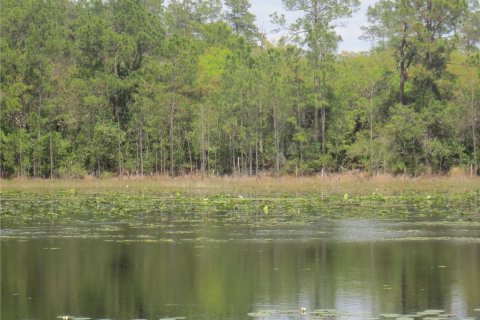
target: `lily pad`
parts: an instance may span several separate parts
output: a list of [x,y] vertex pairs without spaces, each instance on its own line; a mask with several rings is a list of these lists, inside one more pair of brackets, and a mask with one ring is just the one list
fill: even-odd
[[380,316],[383,318],[391,319],[395,319],[401,316],[400,314],[381,314]]

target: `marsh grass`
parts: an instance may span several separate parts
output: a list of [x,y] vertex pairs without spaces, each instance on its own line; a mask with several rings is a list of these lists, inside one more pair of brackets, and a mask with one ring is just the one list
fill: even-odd
[[84,193],[95,193],[112,192],[162,194],[177,192],[195,195],[200,194],[230,194],[234,195],[251,194],[268,196],[274,194],[278,195],[287,194],[292,195],[296,194],[365,195],[373,193],[387,195],[416,192],[423,193],[435,192],[439,193],[459,193],[480,191],[480,177],[469,177],[459,176],[451,177],[429,176],[416,178],[396,177],[386,175],[369,177],[361,175],[351,174],[347,175],[338,175],[303,177],[284,176],[277,179],[269,176],[255,177],[225,177],[215,176],[203,178],[199,176],[183,176],[174,178],[163,176],[134,177],[124,178],[51,179],[22,179],[0,180],[0,190],[15,190],[33,192],[68,190]]
[[480,178],[441,178],[437,177],[410,179],[388,177],[331,176],[303,178],[285,177],[277,179],[269,177],[256,178],[246,177],[211,177],[203,179],[199,177],[152,177],[121,179],[49,180],[1,180],[0,205],[0,221],[2,226],[45,221],[68,221],[73,219],[84,220],[112,221],[138,219],[206,219],[223,220],[228,219],[249,221],[253,219],[280,222],[296,221],[307,222],[320,218],[337,219],[352,217],[361,218],[422,218],[429,217],[451,221],[458,220],[477,221],[480,217]]

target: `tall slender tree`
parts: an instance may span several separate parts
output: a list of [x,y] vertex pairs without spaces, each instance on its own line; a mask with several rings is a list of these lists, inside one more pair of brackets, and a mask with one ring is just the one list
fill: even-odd
[[334,21],[337,19],[350,16],[354,8],[358,6],[360,2],[357,0],[341,0],[343,1],[331,0],[324,1],[318,0],[282,0],[283,4],[288,11],[299,11],[303,13],[294,23],[287,27],[283,16],[274,15],[274,21],[286,27],[290,32],[291,37],[295,42],[308,49],[308,56],[313,73],[313,83],[312,87],[314,124],[314,138],[317,142],[321,137],[321,150],[322,154],[326,154],[326,116],[328,104],[327,93],[328,89],[327,76],[329,69],[333,62],[333,58],[340,38],[335,32],[335,26]]
[[399,69],[400,76],[398,101],[404,105],[409,102],[405,94],[405,87],[411,67],[416,65],[414,77],[418,90],[427,90],[431,92],[438,98],[440,93],[435,83],[436,79],[440,78],[445,70],[449,52],[453,49],[452,33],[456,31],[460,25],[461,18],[467,13],[467,4],[466,0],[454,1],[433,0],[423,1],[391,0],[382,0],[368,9],[368,15],[370,26],[365,28],[367,35],[380,40],[382,44],[395,48]]
[[249,0],[225,0],[226,11],[225,14],[226,21],[231,25],[235,33],[245,36],[248,39],[253,40],[258,36],[259,32],[258,28],[255,24],[255,16],[249,10],[251,5]]

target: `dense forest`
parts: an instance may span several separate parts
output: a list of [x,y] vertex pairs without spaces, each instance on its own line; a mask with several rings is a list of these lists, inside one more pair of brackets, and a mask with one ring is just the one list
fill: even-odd
[[87,175],[178,175],[182,174],[221,175],[293,174],[302,175],[359,170],[366,172],[413,175],[444,173],[454,167],[461,167],[478,174],[480,127],[480,9],[478,1],[442,0],[380,0],[368,10],[369,24],[364,27],[364,37],[374,40],[376,46],[367,53],[338,52],[339,37],[334,28],[338,20],[350,16],[359,5],[359,0],[282,0],[286,10],[299,12],[299,18],[289,25],[283,15],[272,13],[272,18],[284,36],[273,44],[258,28],[248,0],[133,0],[1,0],[0,168],[2,177],[81,177]]

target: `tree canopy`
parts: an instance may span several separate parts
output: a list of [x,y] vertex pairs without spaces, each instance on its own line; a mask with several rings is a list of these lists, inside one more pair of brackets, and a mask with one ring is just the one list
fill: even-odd
[[81,177],[87,175],[165,175],[196,174],[257,175],[261,173],[302,175],[353,170],[398,174],[444,173],[459,165],[478,175],[480,125],[480,7],[477,0],[442,1],[380,0],[368,10],[369,25],[365,26],[365,36],[375,41],[375,47],[366,53],[337,52],[340,37],[335,33],[335,21],[351,14],[360,2],[356,0],[329,1],[307,0],[283,0],[285,10],[298,11],[298,19],[288,26],[282,16],[274,15],[274,20],[288,32],[287,38],[272,44],[260,32],[247,0],[178,0],[165,2],[148,0],[19,0],[3,0],[0,12],[0,176],[5,177]]

